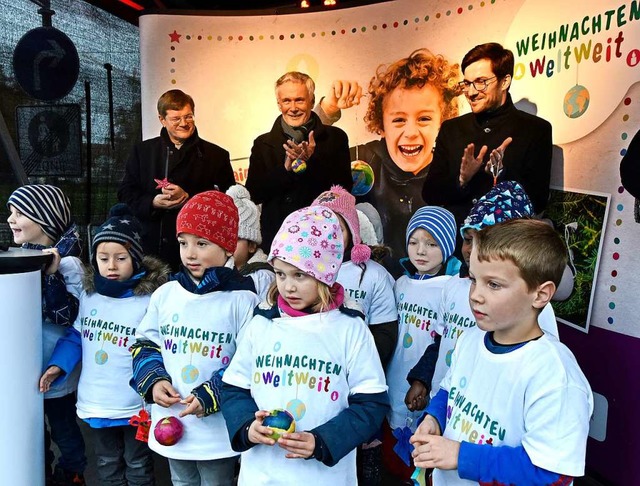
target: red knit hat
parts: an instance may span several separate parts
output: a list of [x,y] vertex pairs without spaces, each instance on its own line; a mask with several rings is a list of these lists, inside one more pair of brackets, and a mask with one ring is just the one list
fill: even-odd
[[238,238],[238,228],[239,220],[238,211],[231,197],[219,191],[214,190],[196,194],[184,205],[177,216],[176,227],[176,235],[183,233],[192,234],[210,241],[231,253],[235,252]]
[[360,232],[360,226],[356,208],[356,201],[354,196],[339,185],[333,185],[330,190],[322,193],[313,201],[312,205],[320,205],[329,208],[339,215],[345,220],[350,231],[353,247],[351,250],[351,261],[358,264],[368,261],[371,255],[371,249],[366,245],[362,243]]

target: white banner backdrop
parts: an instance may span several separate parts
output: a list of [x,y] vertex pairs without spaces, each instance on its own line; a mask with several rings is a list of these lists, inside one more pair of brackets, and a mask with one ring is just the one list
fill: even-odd
[[[235,162],[237,180],[244,182],[246,165],[254,138],[270,129],[278,113],[274,92],[274,81],[287,70],[308,72],[316,82],[316,97],[318,101],[336,79],[357,80],[365,89],[378,66],[408,56],[413,50],[424,47],[458,64],[466,52],[477,44],[494,41],[502,43],[516,54],[516,71],[511,90],[514,102],[520,102],[553,124],[555,149],[551,185],[611,195],[609,214],[599,264],[590,325],[640,338],[640,305],[634,293],[640,286],[640,265],[636,256],[640,225],[634,221],[634,199],[620,187],[619,162],[630,139],[640,127],[640,27],[640,4],[636,1],[595,0],[588,2],[561,2],[549,0],[504,0],[459,2],[398,0],[374,5],[324,12],[261,17],[150,15],[140,18],[142,78],[143,138],[156,137],[160,129],[155,106],[159,94],[176,87],[194,96],[199,135],[228,149]],[[363,120],[367,101],[364,97],[360,106],[344,111],[338,125],[348,133],[352,146],[380,138],[366,130]],[[469,111],[465,99],[460,99],[461,112]]]

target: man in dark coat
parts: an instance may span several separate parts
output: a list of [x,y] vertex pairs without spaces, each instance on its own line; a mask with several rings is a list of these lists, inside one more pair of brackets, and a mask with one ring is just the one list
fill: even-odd
[[462,223],[475,201],[488,192],[498,181],[507,180],[517,181],[524,187],[532,202],[536,213],[542,212],[546,206],[548,198],[552,155],[552,131],[550,123],[540,118],[516,109],[508,92],[512,80],[514,65],[513,53],[495,42],[476,46],[466,54],[461,65],[464,77],[460,85],[473,112],[442,123],[436,142],[433,160],[422,191],[424,201],[428,204],[441,205],[453,212],[458,224]]
[[350,192],[352,185],[351,167],[347,134],[339,128],[323,125],[318,116],[311,111],[315,101],[315,84],[308,75],[297,72],[289,72],[276,81],[276,94],[278,106],[282,114],[276,120],[271,130],[255,139],[252,149],[246,185],[254,202],[262,205],[261,221],[263,238],[262,247],[268,253],[274,237],[285,218],[292,212],[308,205],[322,192],[337,183]]
[[176,238],[176,220],[179,210],[189,197],[201,192],[214,189],[225,191],[235,182],[229,154],[225,149],[199,138],[194,118],[195,106],[192,97],[179,90],[169,90],[158,99],[158,117],[163,126],[160,136],[137,144],[127,162],[125,175],[118,190],[118,199],[131,207],[136,217],[142,222],[145,233],[141,236],[145,254],[157,255],[171,265],[176,272],[180,265],[179,247]]

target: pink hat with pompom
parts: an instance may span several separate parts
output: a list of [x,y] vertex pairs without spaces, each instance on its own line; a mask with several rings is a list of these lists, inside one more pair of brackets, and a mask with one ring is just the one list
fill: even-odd
[[341,228],[337,215],[328,208],[320,206],[313,206],[294,211],[285,219],[272,243],[271,249],[267,262],[271,262],[276,258],[292,265],[316,279],[330,286],[335,283],[343,257],[344,247]]
[[354,196],[339,185],[333,185],[331,189],[320,194],[311,205],[320,205],[329,208],[342,217],[345,221],[350,231],[353,244],[351,251],[351,261],[357,264],[363,263],[369,260],[371,255],[371,249],[366,245],[362,243],[360,232],[360,225],[356,208],[356,201]]

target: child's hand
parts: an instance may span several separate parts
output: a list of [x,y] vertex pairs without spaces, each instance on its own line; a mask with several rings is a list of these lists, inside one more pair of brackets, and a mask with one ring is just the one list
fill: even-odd
[[154,403],[166,408],[170,407],[172,405],[181,401],[181,397],[169,381],[165,380],[160,380],[153,385],[152,392],[152,396]]
[[179,417],[183,417],[191,414],[196,415],[196,417],[200,418],[204,417],[204,410],[199,400],[198,401],[192,393],[184,399],[180,401],[180,403],[187,406],[179,415]]
[[275,445],[275,440],[269,437],[273,432],[270,428],[262,425],[264,418],[270,415],[270,412],[262,410],[255,412],[255,420],[251,424],[248,431],[248,438],[251,443],[258,444],[263,444],[271,446]]
[[416,431],[409,441],[412,443],[419,441],[419,436],[424,435],[441,435],[440,427],[437,421],[434,417],[430,415],[426,415],[425,417],[416,430]]
[[362,88],[357,81],[347,80],[334,80],[328,94],[321,100],[320,105],[325,113],[332,118],[343,109],[346,109],[359,104],[362,96]]
[[426,387],[422,382],[418,380],[414,380],[409,390],[408,390],[404,400],[407,407],[410,411],[416,411],[423,410],[426,406],[428,402],[428,391]]
[[311,457],[315,449],[315,439],[314,435],[308,432],[296,432],[292,433],[285,433],[278,441],[279,446],[289,452],[285,457],[295,459],[300,458],[305,459]]
[[39,382],[39,386],[40,392],[44,393],[50,390],[51,385],[62,373],[62,369],[56,365],[52,365],[44,372]]
[[458,468],[458,458],[460,446],[460,442],[449,439],[436,435],[424,435],[421,439],[419,443],[414,443],[415,448],[412,453],[415,466],[425,468],[437,468],[445,470],[452,470]]
[[44,271],[46,275],[52,275],[58,271],[61,259],[59,252],[57,248],[47,248],[42,250],[43,253],[54,255],[53,256],[52,262],[46,267]]

